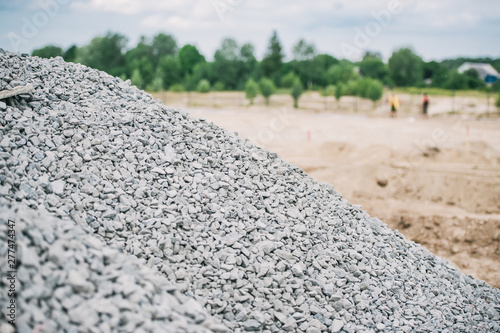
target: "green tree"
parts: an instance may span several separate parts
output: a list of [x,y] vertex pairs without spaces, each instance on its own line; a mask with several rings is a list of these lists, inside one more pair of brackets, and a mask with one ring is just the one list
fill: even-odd
[[259,88],[261,93],[265,99],[266,106],[267,105],[269,105],[270,100],[270,96],[275,93],[276,88],[272,80],[268,78],[262,78],[259,83]]
[[366,97],[373,101],[375,108],[375,103],[382,98],[383,94],[383,85],[380,81],[376,80],[371,80],[371,81],[366,92]]
[[151,83],[146,87],[146,90],[153,92],[157,92],[162,90],[163,88],[163,80],[159,72],[153,79]]
[[[153,56],[153,52],[150,40],[145,36],[141,36],[136,46],[125,53],[125,58],[128,66],[134,61],[144,58],[149,62],[153,62],[154,58]],[[134,68],[128,68],[133,71]]]
[[240,76],[240,80],[238,86],[239,89],[242,88],[249,78],[254,77],[257,70],[258,63],[256,58],[254,54],[254,48],[252,44],[246,43],[241,47],[240,52],[240,58],[242,65]]
[[366,57],[359,63],[360,73],[365,77],[381,80],[379,81],[385,81],[389,73],[387,66],[380,58],[374,57]]
[[294,72],[290,72],[284,76],[283,77],[281,81],[281,86],[285,88],[292,88],[296,80],[300,80],[300,79]]
[[304,39],[300,39],[297,43],[293,48],[293,56],[295,60],[300,61],[312,60],[316,55],[316,50],[314,44],[308,44]]
[[233,90],[239,87],[243,64],[239,57],[240,50],[238,45],[234,39],[227,38],[222,41],[221,47],[215,52],[213,66],[219,80],[224,84],[226,88]]
[[198,50],[195,46],[189,44],[185,44],[179,51],[179,57],[182,71],[185,75],[193,72],[194,68],[197,64],[205,62],[205,58]]
[[445,88],[444,87],[449,76],[449,71],[446,67],[439,63],[435,61],[430,61],[432,62],[427,62],[423,64],[423,76],[424,80],[430,80],[430,85],[433,87]]
[[382,56],[380,52],[367,50],[364,54],[363,56],[363,60],[369,59],[371,58],[382,59]]
[[63,52],[61,48],[57,46],[51,45],[49,45],[42,48],[33,50],[32,55],[33,56],[37,56],[43,58],[51,58],[64,55],[63,54]]
[[144,87],[144,81],[140,71],[137,67],[133,72],[131,78],[131,84],[135,86],[140,89],[143,89]]
[[330,84],[347,83],[348,81],[356,79],[358,76],[354,69],[354,66],[348,61],[344,60],[333,66],[328,70],[327,76]]
[[479,76],[479,74],[476,69],[471,68],[466,71],[462,74],[466,77],[467,83],[467,85],[469,89],[476,89],[483,88],[485,87],[485,83]]
[[203,79],[201,80],[200,80],[197,86],[197,88],[196,90],[201,93],[206,93],[210,92],[211,88],[209,80]]
[[311,89],[314,81],[315,77],[313,70],[314,63],[314,59],[316,55],[316,49],[313,43],[307,43],[304,39],[300,39],[297,43],[293,48],[293,69],[297,72],[299,77],[303,82],[307,83],[308,88]]
[[364,78],[359,80],[356,82],[356,95],[361,97],[364,98],[368,98],[368,90],[371,84],[372,80],[373,79],[368,78]]
[[335,86],[335,97],[338,102],[340,102],[340,98],[343,96],[344,92],[344,87],[342,83],[340,83]]
[[390,77],[397,86],[416,86],[422,81],[423,73],[423,61],[418,55],[414,54],[412,50],[408,48],[401,48],[393,53],[389,59],[388,63],[389,73]]
[[177,84],[173,84],[169,87],[169,91],[176,92],[182,92],[186,91],[185,86],[179,83],[175,83]]
[[221,46],[215,53],[214,58],[215,60],[215,57],[226,60],[227,61],[237,61],[239,57],[239,47],[237,43],[234,39],[230,38],[227,38],[222,41]]
[[343,96],[345,91],[344,86],[342,83],[338,83],[335,87],[335,97],[337,102],[337,106],[340,107],[340,100],[342,96]]
[[247,99],[249,99],[251,105],[253,105],[253,102],[255,98],[258,95],[259,91],[259,85],[251,78],[246,82],[245,87],[245,94]]
[[213,82],[215,81],[216,77],[216,72],[214,72],[214,64],[209,62],[203,62],[196,64],[195,67],[194,66],[191,76],[194,84],[197,85],[197,83],[203,79],[205,79],[212,83]]
[[156,66],[154,62],[154,59],[150,40],[146,36],[141,36],[139,41],[135,47],[127,51],[124,55],[127,69],[126,71],[129,78],[137,68],[140,71],[143,81],[144,86],[148,86],[152,81],[155,75]]
[[350,81],[348,81],[346,85],[345,83],[343,86],[342,93],[343,91],[343,96],[359,96],[358,81],[352,80]]
[[496,107],[500,109],[500,93],[498,93],[496,101]]
[[182,71],[180,62],[178,58],[174,56],[170,55],[166,55],[160,59],[158,67],[158,72],[162,79],[163,83],[163,89],[169,89],[173,85],[177,83],[182,83]]
[[283,54],[281,43],[279,39],[276,31],[273,31],[273,34],[271,38],[265,55],[260,64],[261,71],[263,76],[270,78],[276,83],[278,83],[282,65],[283,65],[284,53]]
[[[316,56],[312,61],[309,75],[312,81],[319,86],[324,87],[328,85],[328,76],[327,74],[329,69],[334,65],[339,63],[339,60],[330,55],[326,54],[320,54]],[[304,76],[300,78],[304,81]]]
[[328,86],[322,89],[321,91],[321,95],[326,98],[324,100],[325,106],[325,110],[328,109],[328,97],[331,96],[335,96],[335,91],[336,87],[333,85],[328,85]]
[[129,62],[126,66],[130,68],[131,75],[133,75],[134,71],[137,70],[141,73],[141,76],[143,81],[143,85],[146,86],[150,84],[155,76],[155,69],[153,63],[146,57],[144,56],[139,58],[129,58]]
[[294,100],[294,108],[298,108],[298,101],[303,91],[302,83],[298,77],[293,82],[291,94]]
[[225,89],[224,83],[223,83],[219,81],[217,81],[213,86],[213,90],[216,91],[224,91]]
[[363,98],[367,98],[371,100],[375,103],[377,101],[382,97],[383,93],[383,84],[378,80],[370,78],[364,78],[356,82],[356,95],[357,95]]
[[456,71],[452,71],[449,76],[447,82],[446,80],[445,87],[446,89],[457,90],[464,90],[468,88],[468,83],[467,78],[465,75],[461,74]]
[[336,86],[332,85],[328,85],[327,87],[323,89],[322,95],[325,96],[335,96]]
[[[200,80],[201,79],[197,79],[198,76],[195,77],[193,74],[189,74],[185,76],[183,86],[187,92],[190,93],[192,91],[196,90],[197,85]],[[189,94],[188,95],[188,103],[189,105],[191,101],[190,99],[191,95]]]
[[123,53],[127,42],[127,38],[121,34],[108,32],[105,36],[93,38],[89,44],[79,49],[78,53],[77,62],[79,62],[90,67],[105,71],[109,74],[115,76],[119,76],[125,72],[125,59]]
[[75,61],[77,58],[78,48],[76,45],[72,45],[66,50],[64,52],[62,56],[66,62],[75,62]]
[[178,50],[177,42],[173,36],[162,33],[160,33],[154,36],[151,44],[151,48],[153,59],[156,65],[158,65],[161,59],[166,56],[177,56]]

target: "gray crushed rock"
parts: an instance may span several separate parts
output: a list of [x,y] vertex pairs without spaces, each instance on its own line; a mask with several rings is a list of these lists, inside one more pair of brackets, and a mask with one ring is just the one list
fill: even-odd
[[[69,222],[55,217],[47,212],[35,211],[19,203],[8,205],[4,203],[0,206],[0,267],[7,267],[7,230],[8,220],[15,222],[17,253],[20,263],[17,269],[16,288],[18,292],[17,332],[31,332],[37,329],[44,332],[59,332],[63,331],[86,332],[228,332],[227,328],[215,322],[211,316],[194,299],[182,295],[168,279],[141,259],[108,246],[93,234]],[[2,332],[15,329],[4,322]],[[1,300],[3,306],[6,296],[2,294]]]

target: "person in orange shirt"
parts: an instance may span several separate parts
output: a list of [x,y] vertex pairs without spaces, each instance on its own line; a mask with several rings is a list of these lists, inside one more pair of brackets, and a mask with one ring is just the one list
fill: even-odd
[[428,113],[429,99],[426,93],[423,94],[422,109],[423,117],[426,118],[428,117]]
[[390,117],[392,118],[396,118],[397,114],[397,110],[399,109],[400,102],[398,97],[393,93],[389,99],[389,101],[391,109]]

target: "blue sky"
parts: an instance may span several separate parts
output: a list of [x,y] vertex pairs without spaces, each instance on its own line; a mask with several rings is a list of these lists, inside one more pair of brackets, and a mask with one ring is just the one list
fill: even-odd
[[272,0],[0,0],[0,47],[9,50],[29,53],[34,49],[50,44],[67,48],[72,44],[85,45],[95,36],[103,35],[108,31],[118,32],[128,36],[130,47],[136,43],[141,35],[151,37],[161,31],[175,36],[179,45],[190,43],[196,45],[209,60],[224,38],[231,37],[241,44],[249,42],[255,46],[256,56],[261,59],[273,30],[277,30],[287,56],[291,57],[293,45],[301,38],[315,45],[318,52],[331,54],[336,57],[356,60],[367,50],[380,52],[386,60],[394,50],[404,46],[411,46],[425,61],[464,56],[476,57],[483,56],[500,58],[500,0],[471,1],[467,0],[323,0],[298,1]]

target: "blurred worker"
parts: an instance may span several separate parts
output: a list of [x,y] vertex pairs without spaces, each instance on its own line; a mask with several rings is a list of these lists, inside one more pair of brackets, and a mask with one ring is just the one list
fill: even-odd
[[396,118],[397,114],[397,110],[399,109],[400,102],[398,96],[393,93],[389,99],[390,106],[391,110],[390,117],[392,118]]
[[426,93],[423,94],[422,109],[423,117],[426,118],[428,117],[428,113],[429,99]]

